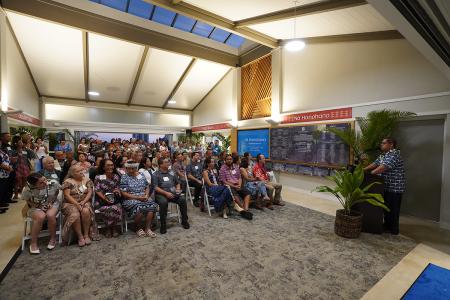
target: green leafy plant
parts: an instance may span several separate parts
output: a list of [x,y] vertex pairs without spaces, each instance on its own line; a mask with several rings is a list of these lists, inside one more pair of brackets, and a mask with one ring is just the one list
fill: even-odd
[[231,145],[231,135],[226,137],[222,134],[218,132],[214,133],[213,132],[213,136],[217,137],[222,144],[221,147],[222,151],[228,152]]
[[335,187],[323,186],[317,187],[314,191],[333,194],[339,201],[345,210],[345,214],[350,215],[351,213],[351,209],[355,204],[367,202],[375,206],[379,206],[388,211],[390,210],[384,205],[384,200],[382,195],[368,192],[373,185],[380,184],[379,182],[374,182],[362,188],[361,188],[364,178],[364,171],[362,166],[360,163],[356,168],[353,173],[349,172],[348,170],[336,171],[335,175],[327,177],[337,185]]
[[368,162],[375,160],[380,153],[379,144],[384,137],[391,136],[397,126],[399,121],[415,116],[415,113],[384,109],[384,110],[369,112],[366,118],[358,117],[356,120],[360,129],[360,133],[353,129],[344,130],[337,128],[328,128],[329,131],[335,134],[340,138],[353,150],[356,160],[360,162],[366,158]]

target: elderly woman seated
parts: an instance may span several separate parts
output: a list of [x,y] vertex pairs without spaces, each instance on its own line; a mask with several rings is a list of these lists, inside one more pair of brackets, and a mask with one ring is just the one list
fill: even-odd
[[92,205],[93,185],[91,180],[83,175],[84,169],[78,165],[73,165],[69,170],[67,177],[62,186],[65,202],[62,207],[62,212],[64,216],[63,237],[64,243],[66,244],[68,240],[68,235],[71,228],[74,230],[78,238],[78,245],[81,247],[91,244],[91,240],[98,238],[94,212]]
[[50,156],[45,156],[42,161],[43,165],[43,169],[39,171],[40,174],[44,176],[47,180],[48,181],[54,180],[60,182],[61,176],[61,172],[55,169],[55,160]]
[[47,184],[47,180],[41,173],[32,173],[27,178],[27,184],[22,193],[22,197],[27,203],[28,210],[27,212],[27,216],[32,218],[33,222],[31,230],[31,241],[29,249],[31,254],[39,254],[40,252],[37,242],[39,234],[45,219],[47,219],[48,227],[50,238],[47,248],[49,250],[55,249],[56,243],[56,216],[59,210],[60,202],[60,186],[57,180],[53,181],[49,184]]
[[97,210],[101,213],[103,220],[106,225],[106,237],[111,237],[112,236],[117,237],[118,233],[115,226],[120,224],[122,220],[122,208],[119,202],[121,194],[119,187],[120,187],[120,176],[116,173],[113,161],[109,159],[105,159],[100,162],[98,169],[98,175],[96,176],[94,181],[96,197],[95,205]]
[[[157,206],[155,202],[150,197],[150,192],[149,183],[145,177],[145,176],[138,172],[139,163],[132,160],[130,160],[125,163],[126,174],[121,177],[120,185],[123,201],[123,207],[130,218],[134,218],[136,228],[136,232],[139,237],[143,237],[147,236],[153,238],[157,235],[150,229]],[[142,228],[142,220],[145,216],[145,226]]]

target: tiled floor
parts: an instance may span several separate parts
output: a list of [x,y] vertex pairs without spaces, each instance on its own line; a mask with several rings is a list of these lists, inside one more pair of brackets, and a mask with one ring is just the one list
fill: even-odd
[[[444,230],[439,228],[438,224],[410,217],[401,217],[401,230],[402,234],[415,240],[419,245],[406,256],[371,289],[362,299],[398,299],[403,295],[426,266],[430,262],[450,269],[450,231]],[[20,245],[23,228],[23,223],[21,215],[21,210],[24,203],[20,201],[19,203],[13,204],[6,214],[0,215],[0,269],[3,270]],[[335,215],[335,211],[340,208],[338,202],[315,195],[305,191],[285,188],[283,191],[283,198],[292,203],[331,215]]]
[[18,248],[21,244],[21,239],[24,225],[21,211],[24,205],[23,201],[19,199],[19,202],[14,204],[10,204],[10,207],[6,213],[0,215],[0,270],[3,270],[16,252]]

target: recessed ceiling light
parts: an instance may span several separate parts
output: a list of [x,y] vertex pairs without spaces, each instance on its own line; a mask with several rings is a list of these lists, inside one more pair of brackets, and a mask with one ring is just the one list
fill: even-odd
[[100,95],[99,92],[91,91],[89,91],[88,94],[92,96],[99,96]]
[[176,104],[176,100],[170,100],[169,99],[168,104]]

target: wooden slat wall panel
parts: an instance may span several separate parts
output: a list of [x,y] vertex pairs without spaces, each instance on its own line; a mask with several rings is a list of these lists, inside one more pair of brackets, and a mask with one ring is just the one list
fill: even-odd
[[272,84],[271,79],[271,54],[260,59],[241,68],[241,119],[243,120],[263,117],[267,117],[271,115],[271,96],[272,92],[271,88]]

